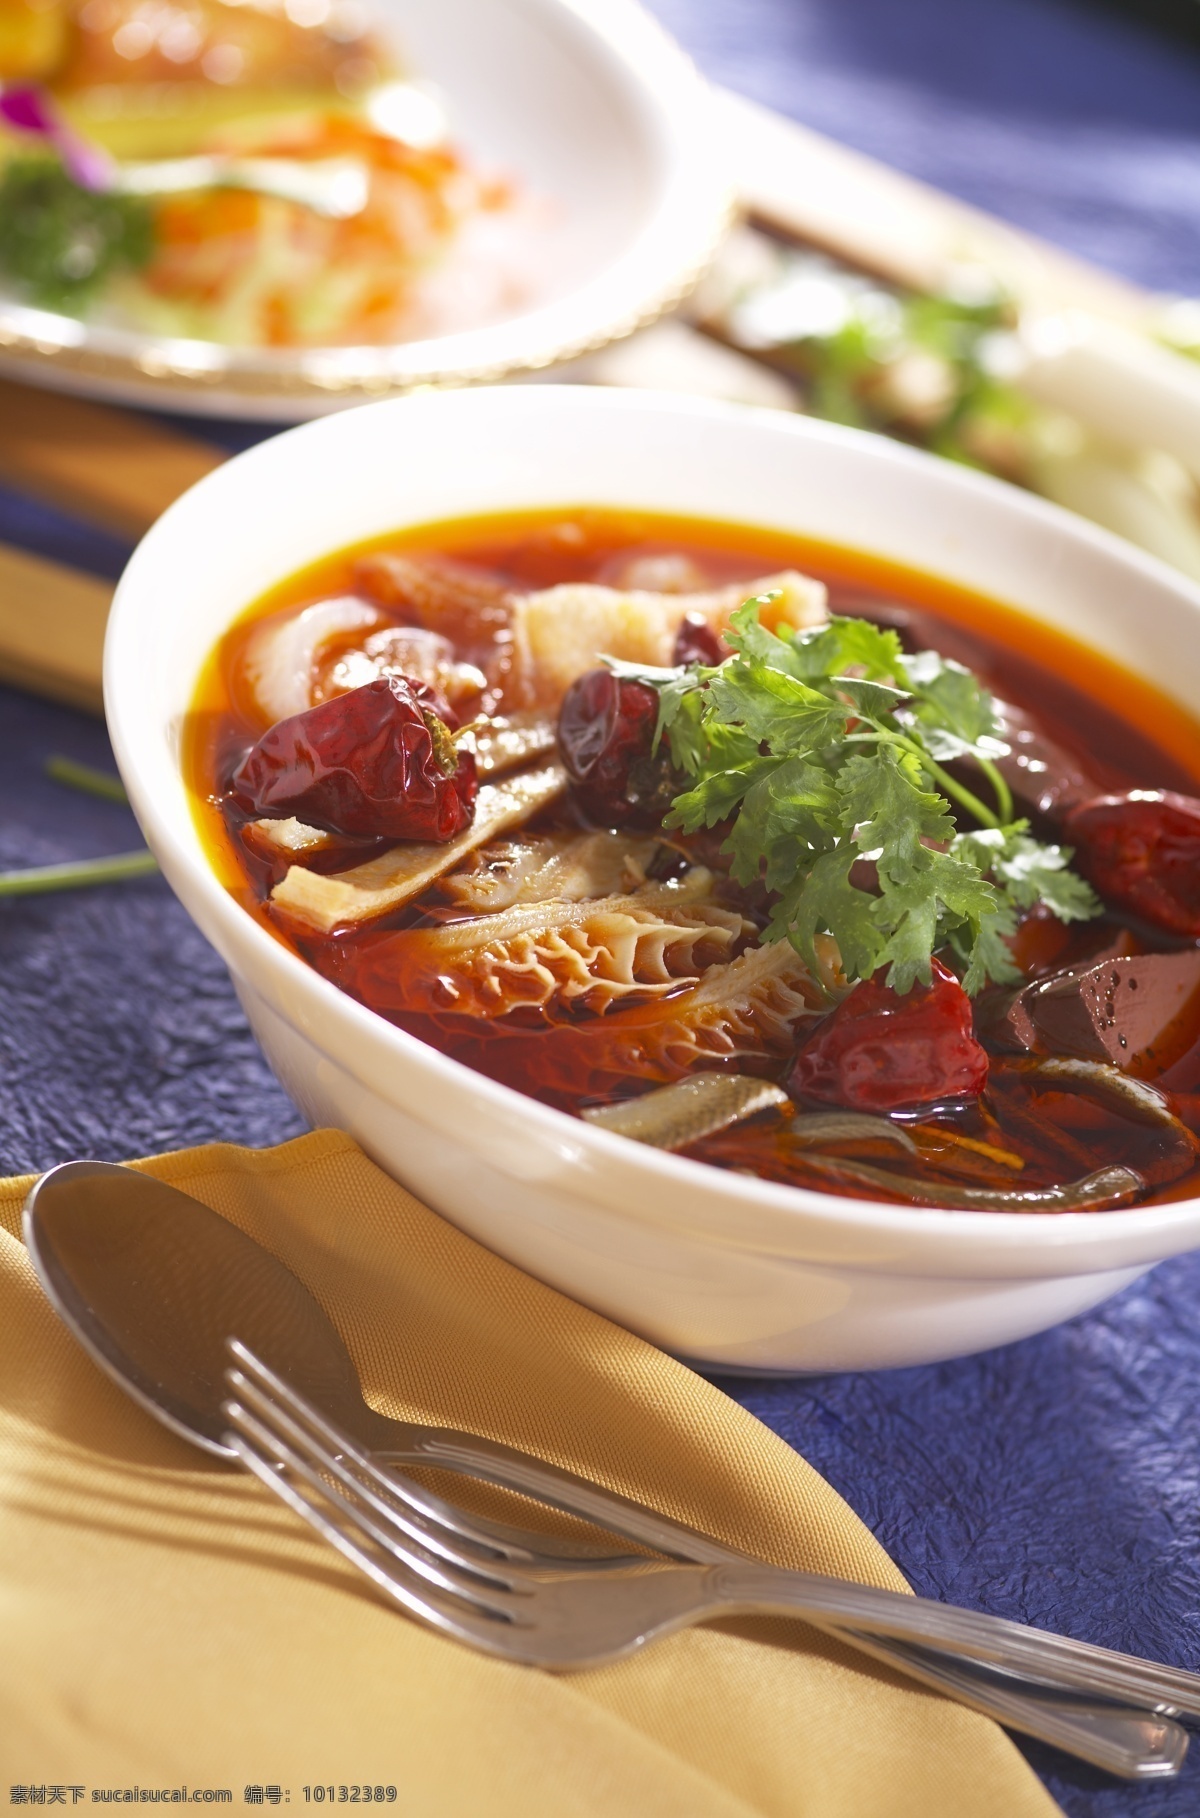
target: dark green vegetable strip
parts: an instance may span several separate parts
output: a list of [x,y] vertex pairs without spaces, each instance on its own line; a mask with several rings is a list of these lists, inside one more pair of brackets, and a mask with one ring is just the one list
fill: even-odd
[[903,1149],[915,1157],[919,1157],[918,1147],[910,1135],[900,1127],[884,1118],[849,1112],[798,1114],[789,1121],[787,1129],[796,1140],[806,1144],[883,1141]]
[[1108,1064],[1075,1058],[1049,1056],[1025,1065],[1017,1064],[1016,1071],[1105,1099],[1132,1121],[1171,1130],[1193,1150],[1197,1147],[1196,1139],[1172,1110],[1168,1101],[1160,1090],[1148,1082],[1135,1078]]
[[158,869],[156,860],[147,849],[134,852],[0,873],[0,897],[36,894],[120,881],[150,874]]
[[47,776],[63,785],[100,798],[123,804],[128,804],[128,797],[123,785],[118,777],[55,753],[45,761],[44,770]]
[[1031,1189],[984,1189],[960,1187],[933,1181],[917,1179],[857,1161],[811,1155],[804,1157],[807,1165],[822,1172],[860,1180],[910,1203],[930,1201],[939,1207],[968,1210],[1026,1212],[1062,1212],[1109,1209],[1130,1201],[1148,1185],[1138,1172],[1122,1166],[1108,1166],[1071,1183]]

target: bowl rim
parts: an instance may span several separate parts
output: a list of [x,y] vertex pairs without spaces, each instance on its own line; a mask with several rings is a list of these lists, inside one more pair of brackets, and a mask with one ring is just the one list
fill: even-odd
[[517,0],[550,20],[596,62],[601,59],[649,124],[660,149],[664,177],[652,213],[615,257],[573,289],[491,324],[400,343],[258,350],[92,323],[35,307],[0,291],[0,370],[27,381],[199,414],[231,413],[284,421],[425,387],[490,383],[575,360],[645,327],[682,301],[703,275],[733,219],[736,201],[710,89],[686,54],[637,0]]
[[[1014,518],[1036,523],[1180,598],[1200,622],[1200,585],[1106,530],[992,477],[873,434],[788,413],[668,393],[540,384],[401,397],[293,428],[226,461],[175,502],[141,541],[117,586],[104,649],[105,706],[116,759],[143,832],[182,904],[227,959],[227,946],[244,949],[277,988],[272,1010],[311,1005],[338,1036],[317,1042],[363,1084],[372,1085],[371,1054],[412,1067],[501,1114],[518,1110],[572,1171],[570,1189],[641,1221],[656,1182],[685,1190],[689,1234],[759,1253],[813,1257],[812,1234],[823,1231],[832,1246],[826,1258],[895,1273],[1026,1278],[1143,1266],[1200,1244],[1200,1197],[1113,1211],[1038,1215],[915,1207],[838,1195],[730,1174],[708,1164],[631,1142],[492,1080],[391,1025],[325,980],[240,906],[209,865],[189,811],[183,829],[156,799],[154,781],[141,773],[140,754],[162,740],[162,726],[127,677],[126,652],[136,648],[139,620],[155,603],[139,596],[143,571],[195,519],[198,526],[234,492],[243,506],[249,488],[266,482],[282,447],[320,462],[322,445],[331,435],[355,435],[354,423],[431,410],[491,414],[565,409],[679,416],[693,433],[749,422],[771,437],[793,437],[908,470],[947,495],[982,498]],[[736,1230],[739,1207],[763,1215],[752,1233]],[[838,1238],[874,1237],[872,1255],[841,1245]],[[446,1119],[446,1134],[462,1127],[459,1119]],[[655,1222],[677,1223],[658,1208]]]

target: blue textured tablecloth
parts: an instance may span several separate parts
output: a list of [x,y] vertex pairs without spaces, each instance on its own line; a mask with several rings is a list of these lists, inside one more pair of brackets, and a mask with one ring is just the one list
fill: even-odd
[[[876,1375],[727,1385],[731,1393],[797,1447],[863,1516],[918,1590],[1200,1669],[1200,1256],[1170,1262],[1102,1309],[1039,1338],[962,1362]],[[1106,15],[1039,0],[655,0],[656,9],[714,78],[1144,283],[1200,294],[1200,55]],[[305,1127],[258,1053],[220,964],[158,879],[98,890],[0,903],[0,1171],[36,1170],[79,1154],[117,1158],[220,1138],[264,1146]],[[102,726],[87,718],[0,689],[0,869],[125,849],[138,842],[129,814],[49,783],[41,765],[55,751],[103,766],[111,763]],[[1068,1813],[1084,1818],[1187,1818],[1200,1812],[1200,1755],[1175,1785],[1131,1789],[1033,1746],[1026,1751]],[[109,575],[119,572],[123,547],[15,494],[0,492],[0,537]],[[236,425],[203,430],[232,446],[248,438]]]

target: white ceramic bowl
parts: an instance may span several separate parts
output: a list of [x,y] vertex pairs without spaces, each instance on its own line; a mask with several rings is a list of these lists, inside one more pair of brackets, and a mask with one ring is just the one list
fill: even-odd
[[0,292],[0,371],[37,383],[180,411],[232,414],[288,423],[416,386],[493,380],[564,361],[633,331],[679,301],[700,275],[725,228],[732,201],[723,150],[707,90],[685,56],[636,0],[372,0],[371,10],[413,75],[434,82],[445,96],[453,136],[489,166],[509,172],[548,207],[549,223],[537,246],[545,282],[526,307],[496,324],[395,345],[290,350],[226,348],[211,342],[154,336],[38,310]]
[[334,988],[269,936],[220,886],[205,859],[179,769],[179,728],[203,660],[222,631],[264,588],[335,548],[394,528],[460,514],[587,503],[689,513],[770,526],[881,554],[1005,600],[1093,644],[1185,702],[1200,700],[1200,590],[1111,536],[1007,486],[874,437],[776,413],[646,394],[525,386],[416,397],[328,418],[267,443],[219,468],[166,513],[138,549],[118,588],[105,657],[106,705],[120,768],[145,834],[173,888],[228,964],[246,1012],[279,1078],[313,1120],[346,1128],[387,1171],[490,1248],[675,1353],[729,1368],[784,1371],[887,1367],[971,1352],[1040,1330],[1104,1299],[1161,1259],[1200,1244],[1200,1201],[1105,1213],[1028,1217],[890,1207],[749,1180],[607,1134],[479,1076],[395,1029]]

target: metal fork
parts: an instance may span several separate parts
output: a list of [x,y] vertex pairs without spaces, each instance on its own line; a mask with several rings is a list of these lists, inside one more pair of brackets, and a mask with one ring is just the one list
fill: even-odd
[[[342,1432],[238,1346],[244,1369],[230,1372],[229,1441],[250,1470],[403,1608],[446,1634],[512,1661],[558,1669],[585,1667],[621,1657],[655,1637],[713,1616],[747,1612],[796,1615],[992,1717],[1126,1777],[1141,1779],[1174,1775],[1187,1749],[1187,1735],[1169,1716],[1188,1707],[1200,1715],[1200,1679],[975,1613],[877,1589],[768,1567],[735,1555],[716,1567],[700,1568],[644,1559],[607,1573],[548,1571],[494,1540],[464,1535],[463,1513],[421,1487],[382,1470]],[[946,1645],[967,1655],[967,1660],[940,1652]]]

